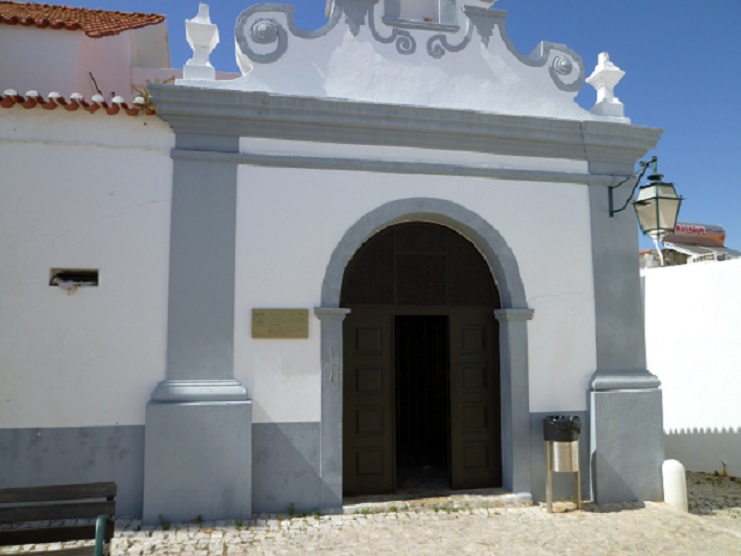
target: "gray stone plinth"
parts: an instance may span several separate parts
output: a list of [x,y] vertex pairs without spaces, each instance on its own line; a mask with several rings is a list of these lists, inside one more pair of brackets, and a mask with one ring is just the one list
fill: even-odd
[[160,516],[169,521],[189,521],[198,517],[214,520],[248,518],[251,514],[252,480],[252,411],[251,400],[232,401],[148,403],[146,414],[143,522],[150,524],[159,523]]
[[636,390],[626,389],[590,392],[591,408],[591,462],[593,497],[598,504],[628,501],[655,501],[663,499],[661,468],[664,458],[662,415],[662,392],[657,388]]

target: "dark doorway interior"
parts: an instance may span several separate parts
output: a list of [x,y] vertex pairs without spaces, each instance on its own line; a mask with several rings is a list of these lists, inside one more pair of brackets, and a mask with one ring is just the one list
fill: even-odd
[[421,483],[449,488],[450,423],[449,346],[447,316],[395,316],[395,415],[397,488],[413,488]]

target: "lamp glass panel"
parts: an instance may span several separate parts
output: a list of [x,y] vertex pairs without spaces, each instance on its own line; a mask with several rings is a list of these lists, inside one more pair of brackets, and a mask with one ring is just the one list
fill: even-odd
[[654,237],[656,229],[656,200],[654,199],[634,203],[634,207],[639,223],[640,227],[644,234]]
[[659,239],[664,235],[674,230],[681,200],[676,193],[673,184],[658,182],[649,184],[641,188],[635,201],[634,206],[640,227],[644,233],[655,239]]
[[672,232],[674,230],[676,223],[681,200],[677,198],[662,198],[659,202],[658,215],[659,213],[659,222],[657,227],[668,232]]

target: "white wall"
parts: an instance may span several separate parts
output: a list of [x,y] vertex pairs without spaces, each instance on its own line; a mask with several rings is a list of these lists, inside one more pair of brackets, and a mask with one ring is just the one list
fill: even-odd
[[85,34],[81,31],[40,29],[32,27],[3,25],[0,36],[0,90],[14,89],[21,94],[34,89],[44,96],[53,90],[67,96],[76,91],[77,62],[80,42]]
[[[97,39],[83,36],[80,42],[79,58],[77,62],[77,74],[76,91],[89,98],[97,93],[96,84],[102,95],[109,100],[118,95],[123,96],[126,100],[133,98],[131,81],[132,51],[131,38],[128,32]],[[95,82],[91,79],[90,74],[94,76]]]
[[[254,422],[319,421],[320,411],[320,384],[319,321],[310,318],[310,340],[251,340],[250,313],[254,307],[293,308],[313,308],[320,304],[321,285],[332,252],[348,228],[367,213],[390,200],[417,197],[433,197],[453,201],[487,219],[504,236],[518,260],[529,306],[535,310],[535,319],[529,323],[530,391],[531,411],[585,410],[588,381],[596,367],[593,290],[587,188],[579,185],[549,184],[440,176],[378,174],[361,172],[239,167],[235,357],[235,377],[245,383],[254,401]],[[307,146],[264,141],[263,152],[306,152]],[[403,159],[434,157],[439,163],[452,153],[405,149]],[[549,161],[509,158],[509,165],[541,168]],[[333,145],[324,149],[334,156],[351,153],[355,147]],[[243,150],[259,151],[260,141],[243,140]],[[368,156],[383,154],[365,146]],[[495,164],[498,157],[487,157]]]
[[700,263],[681,266],[647,269],[644,273],[647,358],[649,369],[661,379],[664,398],[664,422],[667,458],[680,459],[689,470],[710,472],[721,469],[721,459],[727,463],[731,474],[741,475],[741,343],[741,259],[716,263]]
[[[169,231],[172,167],[169,150],[175,142],[168,126],[154,117],[109,116],[103,113],[28,110],[17,108],[3,110],[0,120],[0,158],[3,162],[0,201],[0,428],[144,424],[144,408],[156,383],[164,378]],[[48,286],[50,268],[99,268],[100,286],[80,289],[70,295],[60,288]]]
[[155,25],[151,25],[127,31],[131,38],[132,47],[131,64],[135,66],[151,68],[170,68],[170,59],[167,28],[167,21]]
[[[0,427],[143,424],[145,405],[156,383],[165,376],[166,326],[172,134],[166,124],[154,118],[18,109],[4,110],[0,130],[4,175],[0,188],[0,315],[0,364],[3,398],[0,408]],[[245,383],[254,402],[255,422],[299,422],[320,420],[320,381],[319,321],[310,316],[310,341],[251,340],[250,309],[257,307],[309,308],[320,305],[321,285],[332,252],[346,231],[365,214],[392,199],[432,197],[453,201],[487,219],[502,234],[517,258],[528,301],[536,316],[529,326],[530,395],[531,411],[584,410],[589,379],[596,368],[593,294],[587,186],[465,178],[255,167],[244,165],[239,168],[235,316],[235,377]],[[583,170],[583,163],[469,154],[410,149],[400,151],[362,147],[366,157],[445,161],[524,169]],[[50,267],[100,269],[100,287],[77,290],[72,296],[48,284]],[[245,151],[294,152],[358,156],[357,147],[243,140]]]
[[[67,97],[76,91],[88,99],[98,93],[89,75],[91,72],[104,97],[109,100],[115,95],[121,95],[128,101],[133,100],[132,79],[132,66],[158,69],[147,73],[149,79],[163,81],[179,72],[165,70],[170,65],[165,22],[159,24],[124,32],[117,35],[98,38],[87,37],[82,31],[43,29],[32,27],[3,25],[0,35],[0,91],[14,89],[22,95],[32,89],[44,96],[53,91]],[[146,85],[143,80],[135,83],[138,88]]]

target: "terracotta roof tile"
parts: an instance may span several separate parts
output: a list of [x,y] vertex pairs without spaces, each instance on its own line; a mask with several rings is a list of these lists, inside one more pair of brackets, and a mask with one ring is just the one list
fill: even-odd
[[61,107],[68,111],[75,111],[81,108],[88,112],[93,113],[99,110],[103,110],[109,115],[115,115],[119,112],[130,116],[145,115],[155,115],[156,111],[152,105],[148,105],[143,98],[139,97],[130,105],[126,103],[122,97],[116,97],[110,101],[105,101],[101,95],[95,95],[89,100],[84,99],[79,93],[73,93],[68,99],[55,92],[50,93],[46,99],[35,91],[28,91],[25,95],[20,95],[14,90],[9,89],[0,94],[0,107],[9,109],[18,106],[26,109],[41,108],[48,110],[53,110]]
[[118,12],[44,4],[24,3],[2,0],[0,4],[0,24],[31,26],[42,28],[74,30],[82,30],[88,37],[97,38],[118,34],[125,31],[159,23],[165,20],[165,16],[157,14]]

